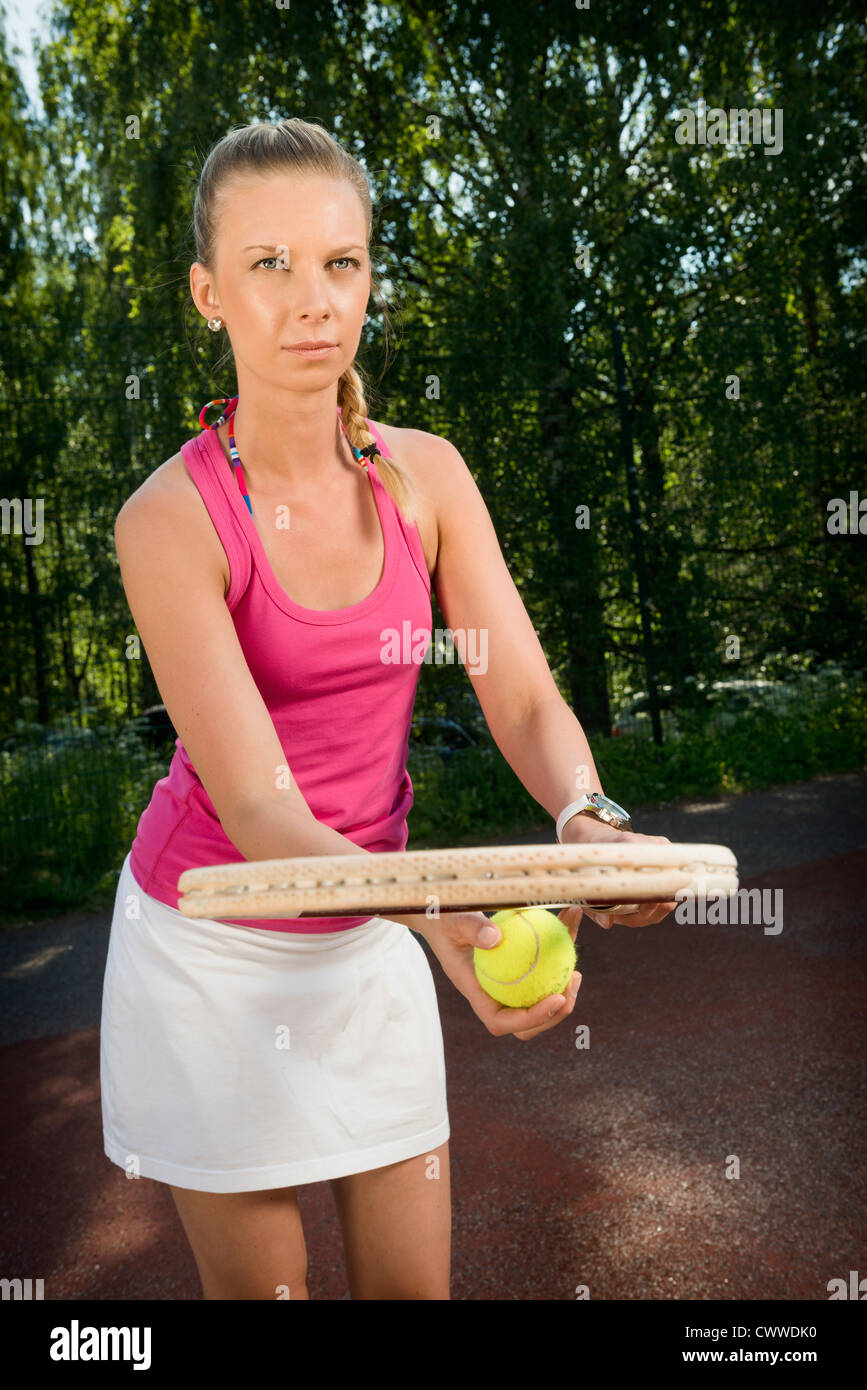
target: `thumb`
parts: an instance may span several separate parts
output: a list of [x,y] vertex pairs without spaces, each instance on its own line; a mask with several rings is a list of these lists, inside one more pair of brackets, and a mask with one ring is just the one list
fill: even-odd
[[494,923],[481,911],[467,910],[443,913],[441,919],[443,930],[453,944],[488,949],[498,945],[502,939],[502,933],[499,927]]
[[498,945],[503,938],[501,929],[489,919],[482,916],[482,921],[476,924],[474,945],[483,949],[490,949]]
[[569,927],[579,924],[583,913],[583,909],[581,905],[575,904],[566,907],[557,914],[561,920]]
[[564,909],[557,914],[560,920],[563,921],[574,941],[576,940],[578,928],[582,920],[584,913],[584,909],[579,905],[573,905]]

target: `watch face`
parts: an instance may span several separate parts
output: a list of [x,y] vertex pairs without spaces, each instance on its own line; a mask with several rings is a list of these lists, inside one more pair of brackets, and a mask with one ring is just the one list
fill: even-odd
[[607,812],[621,820],[630,820],[628,812],[611,799],[601,794],[595,794],[594,799],[594,803],[599,809]]

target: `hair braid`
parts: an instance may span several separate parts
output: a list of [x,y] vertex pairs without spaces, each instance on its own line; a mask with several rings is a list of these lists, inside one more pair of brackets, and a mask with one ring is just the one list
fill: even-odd
[[[338,404],[341,410],[341,419],[350,443],[356,448],[360,449],[376,440],[366,425],[367,410],[363,380],[357,368],[351,366],[340,378],[338,385]],[[394,466],[393,462],[377,451],[375,462],[377,473],[409,524],[415,520],[415,489],[405,470]]]

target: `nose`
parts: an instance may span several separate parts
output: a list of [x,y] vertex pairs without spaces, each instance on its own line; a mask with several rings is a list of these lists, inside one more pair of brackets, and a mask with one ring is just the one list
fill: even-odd
[[328,288],[324,274],[320,274],[316,268],[305,270],[299,266],[293,268],[293,275],[291,280],[292,290],[289,297],[294,315],[305,321],[312,319],[317,320],[328,318],[330,311]]

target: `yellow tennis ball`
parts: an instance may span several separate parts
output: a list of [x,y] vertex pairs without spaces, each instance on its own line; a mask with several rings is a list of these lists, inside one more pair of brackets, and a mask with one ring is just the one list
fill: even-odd
[[565,992],[577,963],[577,954],[573,940],[564,922],[552,912],[542,908],[524,908],[500,910],[490,918],[502,930],[503,940],[491,949],[474,948],[474,969],[480,985],[495,1000],[510,1007],[525,1008],[552,994]]

